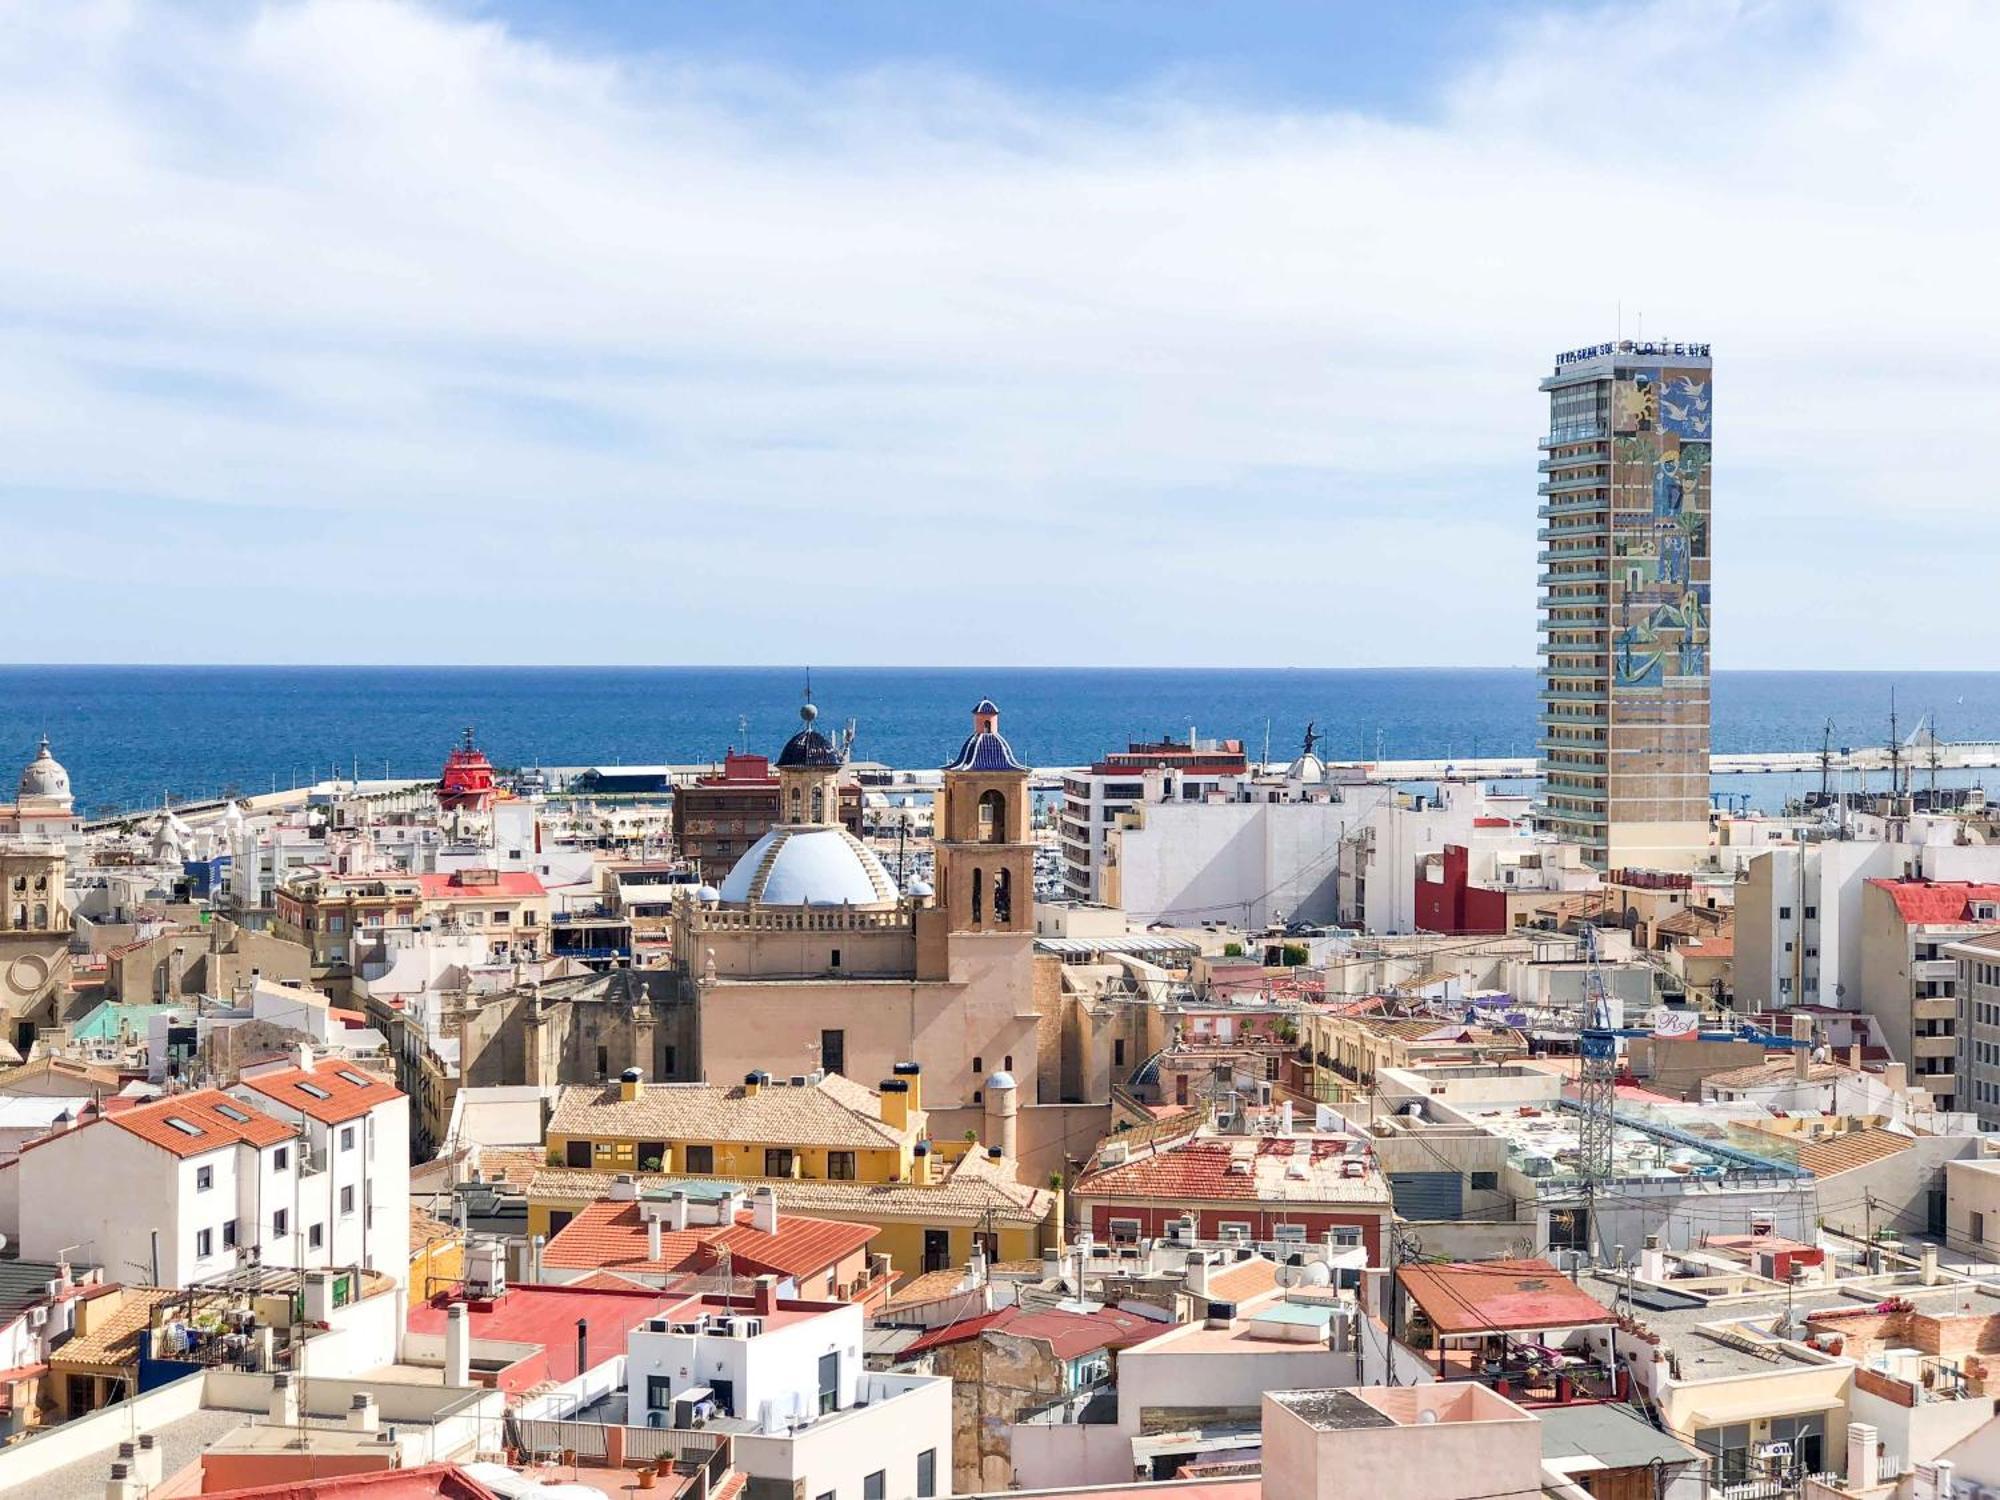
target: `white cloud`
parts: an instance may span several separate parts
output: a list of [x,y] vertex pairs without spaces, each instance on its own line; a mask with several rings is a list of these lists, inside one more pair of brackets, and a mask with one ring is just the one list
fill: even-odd
[[[0,523],[42,532],[11,564],[24,600],[9,656],[129,658],[132,638],[192,640],[185,655],[274,659],[1057,661],[1305,665],[1520,662],[1531,659],[1536,379],[1554,349],[1607,336],[1618,305],[1656,334],[1712,340],[1718,352],[1718,658],[1721,665],[1984,664],[1995,643],[1981,577],[2000,533],[1979,443],[1995,398],[1996,297],[1985,274],[2000,214],[1984,187],[2000,104],[1984,75],[2000,15],[1976,4],[1675,3],[1521,19],[1499,52],[1453,83],[1419,124],[1154,91],[1083,106],[1019,98],[984,80],[892,70],[828,79],[561,53],[488,23],[387,0],[329,0],[251,10],[20,4],[0,10],[0,318]],[[270,639],[194,638],[208,600],[137,587],[82,606],[68,549],[98,558],[93,577],[286,578],[287,626]],[[421,645],[481,597],[508,600],[475,651]]]

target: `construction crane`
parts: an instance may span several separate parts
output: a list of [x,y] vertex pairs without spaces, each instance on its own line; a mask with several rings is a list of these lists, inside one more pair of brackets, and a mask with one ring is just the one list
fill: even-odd
[[[1578,1031],[1579,1069],[1579,1168],[1588,1185],[1612,1176],[1618,1046],[1619,1040],[1660,1035],[1653,1029],[1614,1026],[1609,994],[1600,965],[1597,927],[1585,923],[1580,931],[1586,968],[1583,1011]],[[1786,1036],[1746,1024],[1734,1029],[1700,1030],[1681,1034],[1684,1038],[1706,1041],[1746,1041],[1771,1049],[1811,1047],[1811,1040]]]

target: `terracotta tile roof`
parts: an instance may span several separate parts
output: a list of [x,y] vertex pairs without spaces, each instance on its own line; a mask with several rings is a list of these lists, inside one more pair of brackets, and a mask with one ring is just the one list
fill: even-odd
[[1733,935],[1717,934],[1686,939],[1676,946],[1684,959],[1733,959],[1735,943]]
[[1086,1313],[1050,1308],[1029,1311],[1017,1305],[929,1330],[901,1351],[899,1358],[907,1358],[936,1347],[968,1340],[992,1331],[1046,1342],[1057,1359],[1069,1360],[1100,1349],[1115,1349],[1147,1340],[1166,1330],[1171,1325],[1109,1307]]
[[623,1101],[619,1084],[563,1088],[548,1128],[550,1134],[755,1143],[842,1148],[882,1148],[899,1146],[905,1136],[881,1120],[879,1095],[832,1073],[817,1083],[803,1086],[765,1085],[751,1095],[743,1085],[655,1084],[642,1086],[636,1099]]
[[312,1068],[294,1068],[240,1078],[240,1086],[324,1123],[337,1124],[361,1118],[379,1105],[405,1096],[392,1084],[351,1064],[324,1058]]
[[1911,1138],[1881,1128],[1847,1132],[1801,1145],[1798,1151],[1798,1166],[1821,1178],[1832,1176],[1902,1152],[1913,1145]]
[[[545,1150],[533,1148],[509,1148],[479,1147],[477,1166],[481,1181],[526,1189],[546,1165],[547,1157]],[[609,1190],[610,1177],[606,1176],[604,1188],[590,1196],[601,1196]]]
[[[928,1220],[938,1225],[982,1222],[990,1215],[996,1222],[1017,1225],[1041,1224],[1054,1206],[1054,1194],[1047,1190],[955,1173],[928,1188],[909,1183],[871,1183],[781,1179],[745,1179],[774,1190],[781,1211],[846,1219],[910,1218]],[[527,1190],[531,1201],[567,1203],[594,1200],[610,1193],[615,1174],[544,1166],[534,1172]],[[634,1174],[643,1190],[663,1189],[672,1184],[712,1181],[661,1174]]]
[[2000,884],[1875,878],[1868,881],[1868,885],[1887,892],[1906,925],[1968,924],[1976,920],[1970,916],[1970,905],[1973,901],[2000,903]]
[[410,1210],[410,1241],[413,1254],[427,1246],[454,1239],[457,1232],[454,1226],[436,1218],[412,1203]]
[[894,1290],[889,1299],[889,1307],[909,1306],[938,1300],[957,1292],[965,1280],[966,1272],[961,1269],[947,1269],[920,1274],[902,1283]]
[[[1738,1089],[1780,1086],[1792,1080],[1795,1072],[1795,1063],[1790,1055],[1767,1059],[1763,1062],[1704,1076],[1701,1084],[1726,1089]],[[1824,1083],[1858,1076],[1843,1065],[1830,1062],[1814,1062],[1809,1064],[1805,1081],[1809,1083]]]
[[542,1264],[556,1268],[595,1268],[641,1275],[665,1275],[713,1270],[727,1254],[737,1273],[769,1272],[796,1278],[821,1274],[869,1243],[880,1232],[875,1227],[780,1213],[776,1235],[753,1228],[747,1211],[731,1226],[701,1225],[680,1231],[662,1229],[660,1258],[648,1257],[648,1232],[637,1203],[602,1200],[586,1206],[545,1245]]
[[[1176,1143],[1133,1160],[1088,1171],[1072,1184],[1072,1196],[1084,1198],[1165,1200],[1180,1203],[1226,1200],[1261,1200],[1276,1207],[1329,1203],[1386,1207],[1391,1201],[1387,1185],[1366,1155],[1348,1152],[1345,1139],[1329,1137],[1228,1138],[1205,1136]],[[1248,1171],[1231,1171],[1232,1161],[1248,1161]]]
[[1277,1288],[1277,1263],[1260,1256],[1236,1265],[1225,1271],[1210,1276],[1208,1286],[1209,1297],[1239,1302]]
[[0,1073],[0,1093],[9,1093],[28,1083],[58,1077],[110,1091],[116,1091],[121,1085],[120,1075],[113,1069],[77,1062],[51,1055],[44,1055],[15,1068]]
[[146,1287],[120,1287],[115,1294],[120,1301],[89,1333],[71,1338],[52,1353],[51,1362],[59,1366],[86,1365],[102,1369],[126,1368],[137,1360],[138,1334],[149,1326],[155,1308],[182,1295],[174,1289]]
[[1396,1272],[1400,1283],[1440,1334],[1549,1330],[1608,1325],[1616,1321],[1613,1313],[1575,1285],[1551,1262],[1533,1259],[1406,1266]]
[[[293,1138],[294,1130],[279,1121],[213,1088],[169,1097],[123,1110],[103,1117],[109,1123],[183,1158],[241,1143],[259,1147],[277,1145]],[[38,1145],[57,1137],[45,1137]]]

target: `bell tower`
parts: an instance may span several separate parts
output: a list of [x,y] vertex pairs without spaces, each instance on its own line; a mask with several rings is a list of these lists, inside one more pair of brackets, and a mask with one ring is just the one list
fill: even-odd
[[800,710],[801,728],[782,748],[775,767],[779,785],[779,823],[793,825],[836,825],[840,824],[839,783],[846,756],[816,725],[818,710],[810,700],[810,688]]
[[951,932],[1027,933],[1033,931],[1034,849],[1030,833],[1029,774],[999,731],[999,709],[985,698],[973,710],[973,730],[944,772],[935,815],[936,887]]

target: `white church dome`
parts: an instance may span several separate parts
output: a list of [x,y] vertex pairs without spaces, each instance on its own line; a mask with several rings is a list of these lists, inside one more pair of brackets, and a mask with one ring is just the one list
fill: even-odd
[[897,899],[896,887],[878,857],[844,827],[820,825],[783,825],[768,832],[739,859],[719,890],[723,904],[757,904],[782,906],[868,906],[893,904]]
[[23,800],[39,798],[68,798],[71,794],[69,775],[64,767],[53,758],[47,736],[42,736],[36,757],[22,770],[18,784],[18,797]]

